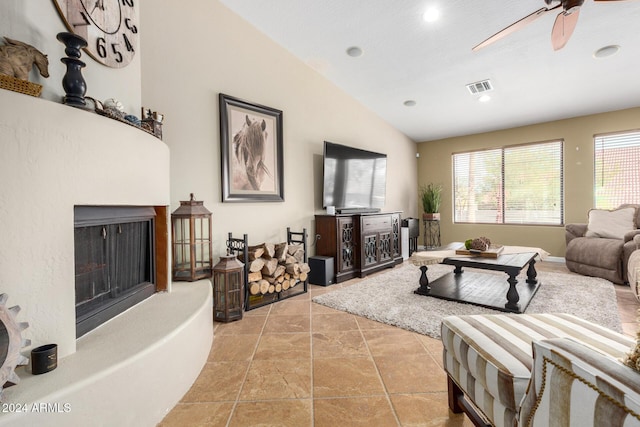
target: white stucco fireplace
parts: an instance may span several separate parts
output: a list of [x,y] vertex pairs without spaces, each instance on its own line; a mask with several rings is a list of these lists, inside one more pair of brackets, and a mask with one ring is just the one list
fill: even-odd
[[[30,339],[33,347],[50,343],[58,344],[59,368],[44,375],[32,376],[28,367],[19,369],[20,383],[5,390],[5,401],[71,403],[71,412],[59,414],[21,414],[0,414],[0,425],[19,425],[11,423],[46,421],[46,425],[149,425],[157,423],[190,386],[206,361],[213,334],[211,311],[211,287],[208,281],[174,285],[170,284],[169,225],[170,200],[169,187],[169,149],[163,142],[138,129],[97,115],[60,104],[2,90],[0,94],[0,183],[0,291],[9,295],[12,303],[21,306],[19,320],[29,322],[30,326],[23,334]],[[159,292],[77,340],[76,333],[74,274],[74,207],[97,206],[150,206],[157,212],[155,233],[165,237],[157,251],[155,278]],[[121,394],[122,401],[115,402],[113,390],[133,389]],[[101,403],[100,393],[109,393],[108,405]],[[30,347],[22,352],[28,357]],[[142,395],[142,402],[133,396]]]

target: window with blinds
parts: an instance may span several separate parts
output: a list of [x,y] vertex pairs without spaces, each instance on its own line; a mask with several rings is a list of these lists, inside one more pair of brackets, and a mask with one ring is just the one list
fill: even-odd
[[454,223],[464,223],[519,224],[562,225],[564,223],[563,166],[563,140],[527,144],[486,150],[453,154],[454,192]]
[[613,209],[624,203],[640,203],[640,131],[634,131],[603,135],[595,135],[594,140],[594,183],[595,207],[599,209]]

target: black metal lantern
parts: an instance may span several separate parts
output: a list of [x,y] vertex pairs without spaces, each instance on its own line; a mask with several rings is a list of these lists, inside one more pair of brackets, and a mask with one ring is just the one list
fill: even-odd
[[235,255],[222,256],[219,262],[213,269],[213,276],[214,320],[223,322],[227,322],[242,319],[244,303],[244,264],[237,260]]
[[180,201],[180,207],[171,214],[172,224],[172,234],[173,280],[180,281],[192,281],[211,277],[213,261],[212,256],[212,237],[211,220],[212,214],[203,206],[203,202],[194,200],[194,196],[191,192],[189,201]]

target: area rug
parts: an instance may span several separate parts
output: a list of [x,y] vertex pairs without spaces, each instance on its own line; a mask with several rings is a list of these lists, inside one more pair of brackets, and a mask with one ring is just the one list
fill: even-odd
[[[316,303],[436,338],[440,338],[440,327],[441,319],[449,315],[488,314],[502,312],[474,305],[450,301],[414,294],[420,275],[419,268],[411,264],[404,264],[389,271],[364,279],[360,282],[313,298]],[[538,272],[538,279],[542,284],[524,313],[569,313],[609,328],[618,332],[622,332],[614,285],[603,279],[570,274],[550,272]],[[430,282],[451,271],[454,267],[437,264],[429,266],[427,274]],[[487,274],[502,274],[505,278],[505,296],[507,275],[503,273],[487,272]],[[522,283],[527,278],[522,276]]]

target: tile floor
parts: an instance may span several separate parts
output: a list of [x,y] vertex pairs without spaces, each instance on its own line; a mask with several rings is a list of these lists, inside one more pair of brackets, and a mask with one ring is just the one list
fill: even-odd
[[[189,391],[159,425],[163,427],[240,426],[344,427],[349,426],[472,426],[464,415],[450,413],[447,406],[446,377],[442,369],[440,341],[429,337],[328,308],[311,302],[311,297],[355,283],[360,279],[350,281],[328,287],[310,285],[308,293],[245,313],[243,320],[227,324],[215,323],[214,340],[208,360],[199,377]],[[619,308],[625,333],[635,337],[638,304],[629,287],[616,286]],[[537,264],[538,270],[568,271],[562,263],[543,262]]]

